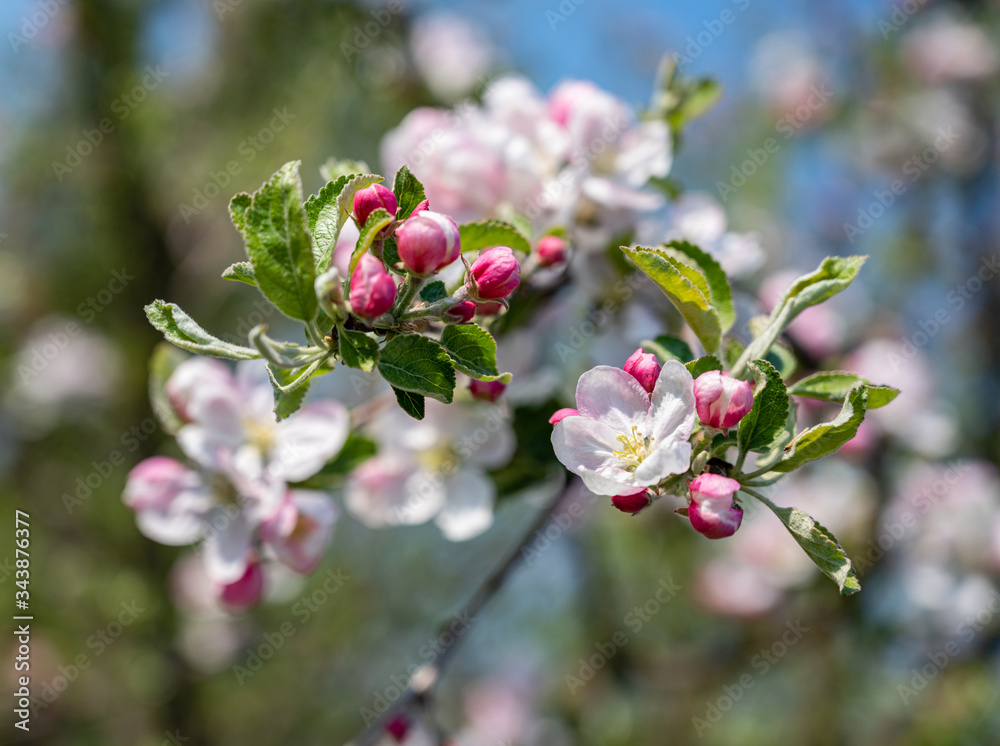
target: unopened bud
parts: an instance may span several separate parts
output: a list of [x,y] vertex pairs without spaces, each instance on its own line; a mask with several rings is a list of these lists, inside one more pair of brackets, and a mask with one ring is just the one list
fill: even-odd
[[688,517],[694,529],[710,539],[718,539],[732,536],[740,526],[743,518],[743,510],[734,501],[734,497],[740,486],[739,481],[718,474],[704,473],[693,480],[689,486],[691,502],[688,507]]
[[648,393],[652,393],[660,373],[661,367],[657,360],[655,355],[643,352],[641,347],[630,356],[623,367],[626,372],[633,376]]
[[735,379],[725,375],[718,371],[709,371],[698,377],[694,383],[694,394],[698,416],[704,425],[718,429],[727,429],[734,426],[751,410],[753,403],[753,390],[748,382]]
[[536,248],[536,254],[539,266],[547,267],[562,263],[566,261],[567,251],[567,246],[564,239],[555,235],[547,235],[540,239]]
[[461,250],[458,226],[451,217],[425,209],[409,218],[396,228],[397,248],[398,255],[408,270],[420,276],[429,276],[449,265],[457,259]]
[[384,209],[391,215],[395,216],[397,209],[397,201],[393,192],[381,184],[374,184],[358,191],[355,195],[353,203],[354,214],[360,227],[363,226],[372,212],[378,209]]
[[470,382],[469,389],[473,397],[478,400],[489,402],[495,402],[502,395],[506,388],[506,385],[500,381],[482,381],[474,379]]
[[466,286],[471,294],[482,300],[499,300],[505,298],[518,286],[520,279],[520,267],[511,248],[503,246],[497,246],[484,250],[468,271]]
[[397,289],[394,280],[385,269],[382,262],[369,253],[364,253],[351,276],[350,289],[350,305],[355,314],[366,319],[372,319],[390,310],[395,299]]
[[612,497],[611,501],[613,506],[620,511],[633,514],[646,507],[649,503],[648,491],[643,491],[637,494],[621,495]]

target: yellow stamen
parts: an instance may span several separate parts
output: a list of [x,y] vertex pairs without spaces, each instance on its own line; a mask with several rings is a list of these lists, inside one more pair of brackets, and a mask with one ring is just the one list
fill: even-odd
[[616,438],[622,445],[622,449],[612,453],[626,463],[628,471],[634,471],[643,460],[648,456],[651,449],[653,438],[643,436],[637,432],[637,426],[632,426],[630,435],[620,435]]

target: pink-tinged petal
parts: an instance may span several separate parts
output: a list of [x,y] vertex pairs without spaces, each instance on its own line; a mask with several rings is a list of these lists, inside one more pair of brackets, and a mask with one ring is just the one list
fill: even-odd
[[598,366],[582,374],[579,380],[576,392],[577,408],[581,416],[597,420],[614,430],[616,434],[629,434],[633,425],[644,425],[650,404],[650,397],[640,384],[629,374],[622,369],[609,366]]
[[164,390],[171,405],[181,419],[188,422],[191,418],[187,408],[194,392],[210,387],[231,388],[235,385],[231,372],[227,366],[218,360],[199,356],[190,359],[178,365],[165,384]]
[[219,584],[218,589],[219,597],[222,603],[232,611],[239,611],[244,610],[256,604],[263,595],[264,585],[264,573],[262,565],[256,561],[247,565],[245,571],[239,579],[234,582],[226,584]]
[[676,361],[669,361],[663,365],[651,396],[651,406],[648,430],[645,434],[654,439],[654,448],[660,443],[675,439],[686,440],[690,437],[696,417],[692,377],[684,365]]
[[561,408],[554,413],[549,419],[548,422],[553,425],[558,424],[559,422],[567,417],[574,416],[578,416],[579,414],[578,410],[571,408]]
[[245,439],[244,421],[244,405],[238,391],[232,388],[208,387],[193,391],[188,406],[188,410],[192,424],[186,427],[199,427],[203,429],[207,437],[217,444],[226,447],[234,447]]
[[324,401],[307,405],[277,425],[275,444],[272,453],[272,472],[274,476],[288,482],[302,481],[314,475],[334,456],[340,451],[346,441],[349,431],[349,418],[346,408],[337,401]]
[[276,514],[260,526],[261,537],[275,553],[279,561],[296,572],[304,574],[311,572],[318,566],[331,539],[337,512],[335,504],[324,493],[305,490],[287,491],[285,498]]
[[635,471],[634,477],[637,484],[650,486],[656,484],[666,477],[686,472],[690,464],[692,445],[685,439],[674,439],[664,443],[659,443],[654,451],[641,462]]
[[[439,498],[421,499],[420,481],[413,481],[414,492],[412,496],[407,486],[417,472],[411,464],[378,456],[365,461],[353,471],[348,481],[344,499],[345,506],[352,515],[367,526],[375,528],[404,523],[416,523],[428,520],[443,503],[443,492]],[[435,509],[421,521],[407,520],[417,516],[419,506],[432,507],[434,502],[438,503]],[[414,505],[407,505],[410,497],[414,497]],[[426,480],[426,475],[419,478]]]
[[123,501],[136,512],[136,520],[139,530],[150,539],[166,545],[179,546],[195,543],[203,534],[205,517],[212,505],[212,495],[199,476],[175,460],[162,457],[153,457],[142,462],[131,471],[123,494]]
[[725,538],[734,534],[740,526],[743,518],[743,510],[734,503],[734,496],[741,486],[738,481],[718,474],[704,473],[690,483],[691,502],[688,509],[688,516],[692,526],[698,532],[711,539]]
[[180,448],[187,457],[200,466],[212,472],[219,473],[224,471],[229,460],[233,445],[221,441],[210,431],[200,425],[190,424],[182,427],[177,433],[175,437]]
[[447,539],[454,542],[466,541],[485,532],[493,524],[493,509],[496,493],[496,489],[492,480],[477,472],[466,469],[461,469],[446,480],[446,497],[445,504],[435,518],[435,522]]
[[204,543],[205,560],[207,574],[215,583],[224,585],[234,583],[244,575],[251,558],[252,547],[251,530],[242,513],[228,513],[219,509],[210,520],[211,530]]
[[581,467],[596,471],[604,471],[614,466],[620,460],[612,454],[623,446],[617,439],[618,433],[606,425],[588,417],[578,416],[564,419],[554,427],[551,439],[556,458],[570,471],[578,474]]
[[633,495],[645,492],[647,487],[634,484],[629,473],[621,470],[603,474],[581,467],[578,473],[585,486],[593,493],[599,495],[616,496]]
[[642,493],[626,494],[614,496],[611,500],[613,507],[621,511],[633,514],[646,507],[649,503],[649,497],[645,490]]

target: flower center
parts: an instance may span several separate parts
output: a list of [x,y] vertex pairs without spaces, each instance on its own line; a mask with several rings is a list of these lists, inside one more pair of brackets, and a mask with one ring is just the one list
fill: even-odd
[[638,466],[650,453],[653,439],[639,434],[636,426],[632,426],[630,435],[620,435],[616,438],[622,445],[622,449],[613,452],[613,454],[626,463],[628,471],[634,471]]
[[454,472],[459,466],[460,460],[449,442],[445,441],[419,453],[417,457],[418,463],[428,471],[446,474]]
[[269,454],[275,443],[275,429],[271,424],[250,420],[245,422],[245,427],[248,440],[260,453],[265,455]]

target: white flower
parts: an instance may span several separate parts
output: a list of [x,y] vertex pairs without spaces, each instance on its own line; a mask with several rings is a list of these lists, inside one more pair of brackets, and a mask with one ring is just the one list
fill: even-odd
[[682,364],[672,360],[664,365],[652,393],[648,394],[636,380],[622,369],[609,366],[598,366],[583,374],[578,383],[576,397],[578,416],[569,416],[557,423],[553,431],[552,440],[557,458],[572,472],[580,476],[588,489],[597,494],[614,496],[640,493],[669,476],[687,471],[691,456],[690,436],[696,418],[692,376]]
[[515,438],[501,407],[478,405],[446,405],[427,399],[425,420],[416,422],[396,408],[383,412],[372,424],[372,432],[379,444],[379,454],[354,470],[347,486],[345,505],[350,513],[370,527],[422,524],[432,519],[450,541],[463,541],[478,536],[492,526],[496,487],[484,471],[507,463],[513,454]]

